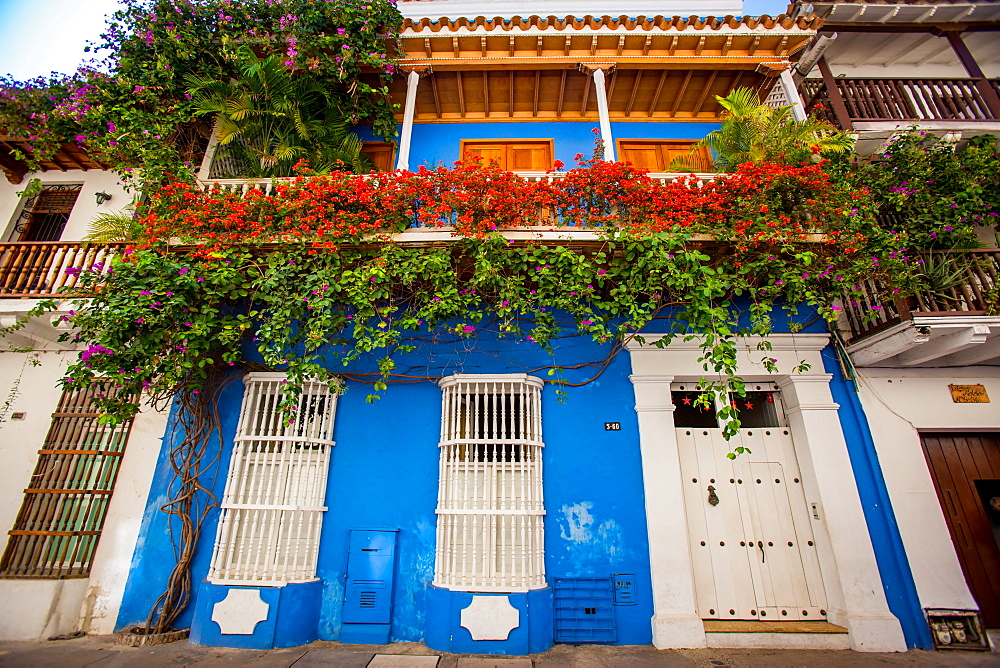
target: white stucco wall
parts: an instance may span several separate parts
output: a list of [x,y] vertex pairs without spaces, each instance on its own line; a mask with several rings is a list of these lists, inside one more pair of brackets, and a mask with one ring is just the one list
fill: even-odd
[[[113,632],[167,418],[166,414],[148,410],[136,417],[126,449],[89,579],[57,580],[0,580],[0,640],[40,639],[77,630],[99,633]],[[4,402],[16,380],[20,379],[17,394],[0,426],[0,441],[3,445],[3,467],[0,473],[0,546],[6,547],[9,529],[13,526],[50,423],[61,393],[57,383],[67,365],[76,358],[77,352],[15,353],[0,349],[0,403]],[[24,421],[9,421],[11,412],[25,412]],[[32,356],[42,363],[33,367],[26,362]]]
[[[21,213],[23,200],[15,193],[25,190],[32,178],[38,177],[43,184],[84,184],[60,240],[69,241],[81,240],[87,234],[90,222],[99,214],[121,211],[132,202],[132,195],[126,192],[119,182],[118,176],[111,172],[96,170],[69,170],[65,172],[54,171],[40,172],[28,174],[20,184],[14,186],[5,179],[0,179],[0,240],[16,240],[17,236],[13,229],[17,217]],[[112,195],[112,199],[98,206],[95,195],[98,191]]]
[[[746,340],[738,355],[739,373],[747,381],[774,381],[780,386],[807,502],[816,503],[821,512],[811,523],[827,598],[828,621],[846,627],[851,650],[881,652],[907,649],[898,620],[889,612],[846,445],[829,384],[832,376],[825,374],[821,353],[830,338],[824,334],[773,334],[767,338],[773,347],[766,354],[757,348],[758,339]],[[695,613],[692,558],[683,539],[687,534],[684,500],[680,493],[681,481],[678,448],[670,399],[671,381],[696,381],[706,375],[697,342],[675,341],[662,349],[633,342],[629,344],[642,456],[654,604],[653,643],[657,648],[704,647],[708,643],[701,621]],[[770,374],[760,361],[765,356],[775,359],[780,372]],[[804,361],[811,367],[800,374],[790,371]],[[770,639],[760,638],[754,646],[771,648]],[[793,639],[779,646],[803,647]],[[692,573],[692,581],[684,579],[685,573]],[[646,334],[647,343],[655,338]]]
[[[919,431],[1000,431],[1000,369],[985,367],[971,367],[962,369],[857,369],[860,393],[922,607],[927,608],[977,608],[966,583],[933,484],[919,436]],[[985,386],[992,403],[976,404],[953,404],[948,384],[981,384]]]

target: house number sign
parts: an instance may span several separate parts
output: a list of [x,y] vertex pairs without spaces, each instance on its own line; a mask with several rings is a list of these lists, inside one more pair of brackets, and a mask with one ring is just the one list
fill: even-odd
[[606,431],[619,431],[621,428],[620,422],[605,422],[604,425]]
[[980,384],[972,385],[962,385],[950,384],[949,387],[952,397],[954,403],[991,403],[988,396],[984,385]]

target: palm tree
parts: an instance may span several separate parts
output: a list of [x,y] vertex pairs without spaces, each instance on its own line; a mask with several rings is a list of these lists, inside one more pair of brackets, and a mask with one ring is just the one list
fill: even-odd
[[367,171],[372,166],[361,152],[361,142],[348,129],[349,123],[332,102],[328,90],[316,79],[306,74],[297,75],[275,54],[260,59],[246,46],[239,54],[237,65],[240,74],[234,80],[224,81],[188,75],[187,81],[198,115],[214,114],[219,148],[216,159],[228,176],[248,176],[263,177],[292,175],[294,164],[308,158],[313,169],[320,172],[346,168],[355,171]]
[[[791,106],[771,107],[760,102],[753,90],[746,88],[736,88],[726,97],[715,96],[725,111],[723,126],[693,145],[691,153],[699,147],[709,147],[713,152],[716,171],[733,172],[743,163],[768,161],[795,164],[805,161],[822,152],[842,152],[851,150],[853,139],[827,122],[811,117],[803,121],[793,121]],[[690,155],[675,160],[672,167],[684,169],[693,165]]]
[[134,241],[142,237],[144,233],[144,227],[132,211],[124,210],[122,211],[99,214],[89,225],[88,233],[84,241],[92,243],[109,243]]

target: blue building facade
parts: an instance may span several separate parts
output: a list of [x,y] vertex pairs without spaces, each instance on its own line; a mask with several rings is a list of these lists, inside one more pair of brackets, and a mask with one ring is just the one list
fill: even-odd
[[[653,644],[658,647],[802,646],[802,639],[770,632],[769,620],[800,622],[809,647],[893,652],[921,643],[906,595],[885,598],[882,581],[908,586],[904,563],[874,556],[894,540],[890,521],[870,539],[846,441],[858,432],[843,428],[833,396],[845,392],[845,380],[823,368],[830,337],[815,325],[793,334],[787,325],[772,337],[780,372],[768,371],[746,348],[739,371],[754,387],[760,423],[741,434],[756,455],[730,462],[721,429],[684,409],[705,374],[696,341],[661,348],[634,341],[595,376],[593,364],[611,355],[613,348],[578,337],[559,340],[553,358],[531,342],[484,335],[453,343],[424,343],[396,363],[424,381],[395,385],[372,405],[365,386],[348,380],[341,396],[331,390],[300,410],[330,420],[329,430],[306,437],[312,423],[284,438],[319,452],[305,476],[316,489],[283,506],[306,530],[303,539],[274,539],[289,554],[308,553],[309,564],[296,576],[241,580],[225,571],[226,554],[257,550],[260,573],[291,559],[273,554],[253,531],[286,531],[264,505],[238,501],[233,472],[258,466],[247,452],[275,452],[247,429],[261,419],[238,377],[221,394],[222,442],[217,470],[203,479],[223,507],[209,512],[194,558],[192,602],[177,621],[197,644],[265,649],[303,644],[318,639],[360,643],[421,640],[434,650],[477,654],[529,654],[559,643]],[[715,98],[741,82],[771,86],[755,69],[768,58],[788,61],[789,38],[806,43],[815,30],[800,21],[760,22],[598,20],[599,25],[551,24],[535,17],[501,48],[534,53],[538,62],[516,74],[485,58],[482,72],[469,70],[462,57],[499,48],[469,36],[454,21],[437,27],[408,20],[403,32],[407,81],[393,92],[405,112],[392,162],[410,167],[447,165],[459,159],[466,142],[503,156],[512,171],[539,172],[592,154],[595,134],[618,155],[654,172],[667,171],[672,152],[719,127]],[[167,446],[163,447],[117,623],[122,628],[144,621],[174,561],[164,504],[170,479]],[[738,38],[745,60],[720,71],[709,58],[727,55]],[[563,401],[544,370],[556,365],[571,388]],[[371,372],[375,362],[361,360],[344,371]],[[469,96],[468,79],[481,74],[483,89]],[[516,152],[525,146],[534,151],[520,169]],[[757,624],[749,633],[734,631],[734,620]],[[517,82],[533,79],[535,88],[520,96]],[[910,615],[907,641],[896,616]],[[580,54],[571,42],[579,36],[590,41]],[[504,385],[490,395],[476,383]],[[451,386],[458,386],[462,399],[448,399]],[[456,97],[438,90],[457,83]],[[812,371],[792,373],[805,360]],[[501,28],[478,18],[485,31]],[[501,574],[521,573],[516,583]]]

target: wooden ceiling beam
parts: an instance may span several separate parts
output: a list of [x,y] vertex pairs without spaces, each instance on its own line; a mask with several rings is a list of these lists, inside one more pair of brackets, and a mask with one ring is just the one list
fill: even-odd
[[455,58],[459,58],[461,53],[458,40],[455,36],[451,38],[453,54]]
[[672,35],[669,48],[669,55],[674,57],[679,41],[679,39],[677,35]]
[[511,119],[514,115],[515,98],[514,83],[514,72],[513,70],[509,72],[509,96],[508,115]]
[[[642,52],[643,56],[648,56],[651,45],[652,39],[648,34],[645,38],[644,44]],[[676,35],[671,39],[676,40]],[[618,54],[621,55],[621,53]]]
[[634,105],[635,99],[641,83],[643,71],[639,69],[636,73],[634,81],[626,107],[625,112],[626,117],[630,116]]
[[620,57],[623,53],[625,41],[625,36],[620,34],[617,49],[617,55]]
[[536,70],[535,73],[534,90],[533,111],[532,116],[537,118],[538,114],[538,109],[540,90],[541,89],[540,82],[540,71]]
[[597,35],[590,35],[590,54],[592,57],[596,55],[597,47]]
[[709,76],[708,80],[702,90],[697,102],[694,107],[692,113],[696,117],[698,113],[700,113],[701,109],[718,74],[718,71],[713,71]]
[[566,83],[568,71],[564,69],[562,72],[557,105],[556,116],[561,118],[565,96]]
[[536,42],[536,53],[537,57],[541,57],[543,48],[543,38],[540,36],[538,36]]
[[564,56],[568,57],[570,52],[571,40],[571,36],[566,36],[564,43]]
[[515,53],[515,39],[512,35],[508,39],[508,45],[509,51],[508,56],[513,57]]
[[696,55],[701,56],[707,39],[705,35],[699,36],[699,39],[695,51]]
[[487,58],[487,40],[485,36],[480,36],[480,49],[482,58]]
[[581,105],[580,112],[581,116],[586,115],[587,107],[588,104],[592,78],[588,75],[583,92]]
[[486,117],[488,118],[490,114],[489,88],[488,81],[488,71],[483,69],[482,74],[483,89],[484,103],[484,112]]
[[748,56],[753,56],[758,48],[761,40],[761,36],[756,34],[753,38],[747,52]]
[[[28,172],[28,164],[15,158],[12,154],[6,150],[0,152],[0,168],[2,168],[8,181],[13,184],[20,184]],[[3,146],[9,149],[10,147],[4,141]]]
[[651,117],[658,102],[667,77],[667,71],[665,70],[661,72],[656,89],[651,99],[649,107],[648,106],[647,116]]
[[688,71],[671,108],[670,114],[671,118],[675,116],[681,101],[686,92],[693,74],[693,70],[688,70]]
[[464,84],[462,74],[459,70],[457,73],[456,71],[457,85],[458,97],[460,113],[461,117],[465,117],[466,113],[466,108],[464,96]]
[[58,155],[64,158],[72,165],[78,169],[84,171],[88,171],[88,168],[74,158],[73,155],[64,149],[59,151],[58,150]]
[[431,46],[431,42],[429,38],[425,38],[423,41],[424,52],[426,57],[429,58],[433,57],[433,52]]
[[723,56],[727,56],[732,46],[733,35],[727,36],[723,46],[721,52]]
[[787,50],[788,40],[788,36],[786,35],[781,38],[779,45],[775,52],[776,55],[780,57],[785,54]]
[[437,75],[432,73],[429,78],[430,80],[432,94],[436,115],[439,120],[442,116],[442,113],[439,93],[437,81]]

